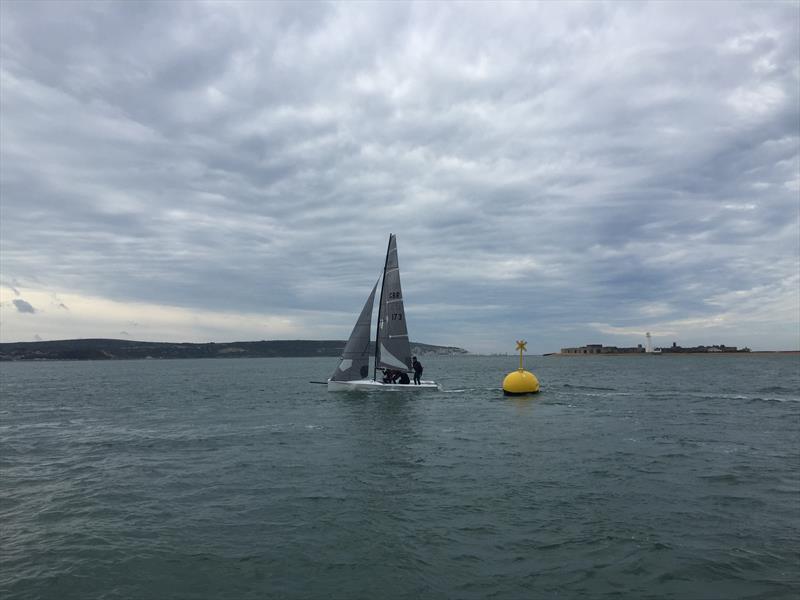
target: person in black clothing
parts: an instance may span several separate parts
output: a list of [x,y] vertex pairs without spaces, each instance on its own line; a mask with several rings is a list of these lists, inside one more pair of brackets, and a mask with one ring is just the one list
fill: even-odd
[[408,384],[410,383],[409,378],[406,372],[405,371],[401,371],[399,377],[399,384]]
[[420,378],[423,371],[423,366],[418,361],[416,355],[412,359],[412,366],[414,370],[414,384],[419,386],[420,382]]

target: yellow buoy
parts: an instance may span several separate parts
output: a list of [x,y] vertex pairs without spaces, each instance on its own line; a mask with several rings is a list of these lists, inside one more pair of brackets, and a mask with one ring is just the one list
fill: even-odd
[[520,351],[520,364],[519,369],[510,373],[504,378],[502,386],[505,395],[515,395],[535,393],[539,392],[540,387],[538,379],[531,372],[524,370],[523,359],[523,352],[527,350],[526,345],[527,342],[523,340],[518,340],[516,349]]

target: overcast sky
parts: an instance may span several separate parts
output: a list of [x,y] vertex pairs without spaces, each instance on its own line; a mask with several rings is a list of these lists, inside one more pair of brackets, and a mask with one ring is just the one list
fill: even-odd
[[512,3],[4,2],[0,6],[0,268],[0,338],[4,342],[93,336],[162,341],[223,341],[270,339],[345,339],[382,268],[389,232],[396,233],[411,340],[461,346],[476,352],[513,352],[515,339],[526,338],[533,353],[589,343],[637,345],[650,330],[656,345],[728,344],[761,349],[797,349],[800,342],[800,5],[796,2]]

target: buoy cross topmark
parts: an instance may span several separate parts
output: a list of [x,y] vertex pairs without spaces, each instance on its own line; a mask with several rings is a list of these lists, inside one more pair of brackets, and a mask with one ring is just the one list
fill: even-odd
[[520,365],[519,370],[523,370],[523,352],[527,351],[527,342],[523,340],[518,340],[516,343],[516,348],[520,353]]
[[527,351],[527,342],[519,339],[516,343],[516,348],[520,353],[520,362],[518,370],[509,373],[503,380],[503,390],[505,395],[515,395],[536,393],[540,390],[538,379],[531,372],[524,370],[524,363],[523,352]]

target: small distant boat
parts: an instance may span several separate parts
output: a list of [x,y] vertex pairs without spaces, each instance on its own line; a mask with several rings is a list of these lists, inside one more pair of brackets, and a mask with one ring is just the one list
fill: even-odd
[[[383,274],[373,287],[351,333],[336,369],[327,383],[329,391],[345,391],[400,390],[404,391],[435,390],[440,388],[435,381],[424,380],[418,385],[383,382],[382,369],[409,373],[413,372],[410,345],[407,328],[400,278],[399,265],[395,234],[390,234]],[[381,286],[374,352],[375,360],[371,379],[369,372],[369,359],[372,347],[371,334],[371,324],[374,300],[379,282]]]

